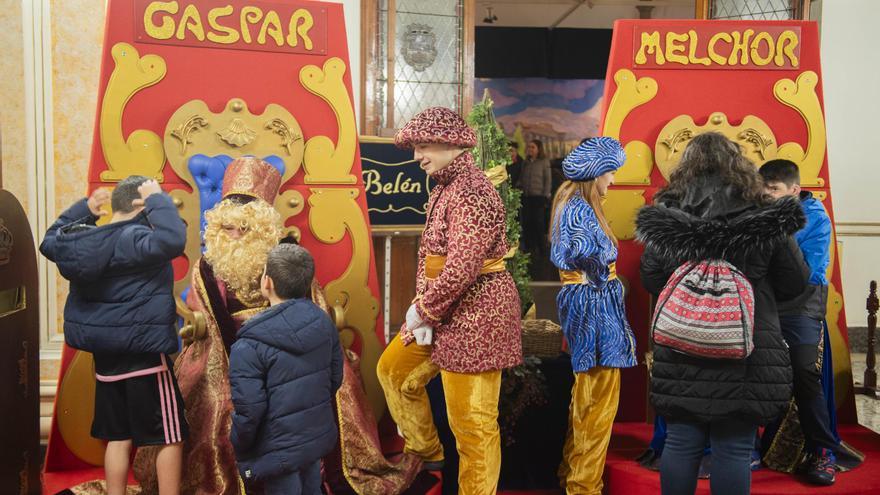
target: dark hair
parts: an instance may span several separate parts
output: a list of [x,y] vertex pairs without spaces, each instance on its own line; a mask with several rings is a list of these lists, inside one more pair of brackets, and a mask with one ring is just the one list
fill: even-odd
[[275,247],[269,252],[266,265],[266,275],[272,279],[275,291],[281,299],[296,299],[303,298],[310,294],[315,268],[313,257],[306,249],[296,244],[284,243]]
[[517,148],[517,150],[519,145],[518,145],[517,141],[510,140],[509,142],[508,140],[508,147],[511,148]]
[[720,133],[714,132],[707,132],[694,137],[687,145],[677,166],[670,176],[668,185],[658,191],[658,195],[671,196],[681,198],[684,194],[698,179],[713,176],[720,176],[724,182],[735,187],[743,199],[760,204],[767,202],[762,180],[754,164],[743,155],[739,146]]
[[760,168],[759,172],[765,183],[770,182],[781,182],[790,187],[794,185],[800,184],[800,176],[798,166],[793,162],[786,159],[774,159],[767,162]]
[[536,157],[537,159],[541,159],[545,158],[545,153],[543,144],[541,140],[535,139],[533,139],[529,142],[535,144],[538,150],[538,153]]
[[144,182],[150,180],[146,177],[137,175],[131,175],[119,182],[113,190],[111,196],[111,207],[114,212],[127,213],[134,211],[133,201],[141,198],[138,189]]

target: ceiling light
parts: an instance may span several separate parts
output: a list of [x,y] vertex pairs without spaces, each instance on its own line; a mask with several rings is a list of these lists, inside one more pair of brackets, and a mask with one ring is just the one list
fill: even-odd
[[486,9],[487,13],[483,20],[484,23],[491,24],[497,21],[498,17],[493,14],[493,9],[491,6],[487,6]]

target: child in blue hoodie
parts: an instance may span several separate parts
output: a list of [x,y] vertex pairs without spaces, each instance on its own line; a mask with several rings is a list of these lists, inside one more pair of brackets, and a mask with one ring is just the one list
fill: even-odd
[[335,447],[338,433],[333,408],[335,394],[342,382],[343,357],[336,329],[329,316],[310,299],[315,262],[307,250],[295,244],[282,244],[270,250],[261,284],[261,291],[272,307],[245,322],[230,350],[230,381],[234,408],[231,442],[235,449],[239,470],[247,484],[262,484],[267,495],[311,495],[321,493],[320,460]]
[[782,333],[789,347],[794,377],[794,395],[809,457],[806,475],[811,484],[830,485],[835,481],[835,452],[839,443],[832,426],[821,380],[821,369],[817,366],[820,341],[824,338],[824,322],[826,310],[828,285],[826,271],[830,261],[831,221],[821,202],[812,196],[812,192],[801,190],[799,170],[793,162],[783,159],[776,159],[766,162],[760,169],[767,193],[777,199],[787,196],[799,197],[806,217],[806,225],[794,235],[810,271],[809,284],[803,294],[792,300],[777,303]]
[[[42,254],[57,264],[59,271],[71,284],[64,312],[64,332],[67,345],[93,354],[96,374],[95,411],[91,433],[93,437],[108,441],[105,453],[105,475],[108,495],[125,494],[132,446],[161,445],[157,460],[160,495],[179,494],[183,443],[188,434],[183,402],[168,355],[178,351],[172,260],[183,253],[186,241],[186,229],[170,197],[163,193],[157,182],[141,176],[131,176],[118,183],[111,195],[106,189],[99,189],[64,212],[48,230],[40,247]],[[109,224],[98,227],[94,224],[105,213],[101,208],[110,202],[113,212]]]

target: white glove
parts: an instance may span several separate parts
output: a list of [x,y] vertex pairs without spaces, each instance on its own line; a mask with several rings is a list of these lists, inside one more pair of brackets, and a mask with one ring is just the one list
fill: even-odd
[[416,344],[421,346],[430,345],[432,344],[433,331],[431,327],[426,325],[422,325],[412,330],[413,335],[415,339]]
[[417,310],[415,304],[412,304],[408,309],[406,315],[405,320],[407,328],[412,329],[416,329],[424,323]]

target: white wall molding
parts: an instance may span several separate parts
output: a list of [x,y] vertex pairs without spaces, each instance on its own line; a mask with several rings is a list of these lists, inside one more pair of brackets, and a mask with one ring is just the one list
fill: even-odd
[[840,221],[835,223],[835,232],[838,237],[880,237],[880,222],[858,221]]
[[[52,82],[52,39],[50,5],[50,0],[22,1],[22,16],[23,26],[26,145],[26,163],[28,175],[28,214],[35,243],[39,246],[45,231],[55,218],[55,189],[53,103]],[[43,256],[37,256],[40,289],[39,298],[41,357],[54,355],[60,348],[63,336],[54,331],[57,319],[57,277],[54,267]]]

